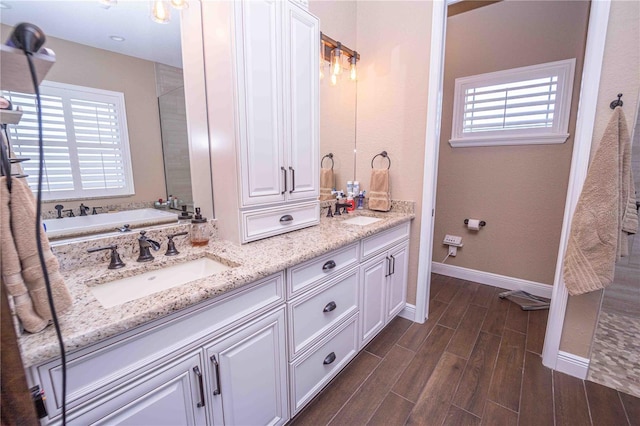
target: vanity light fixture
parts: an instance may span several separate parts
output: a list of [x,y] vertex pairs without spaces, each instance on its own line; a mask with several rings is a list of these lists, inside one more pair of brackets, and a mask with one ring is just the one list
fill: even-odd
[[360,57],[359,53],[345,46],[340,42],[332,39],[321,32],[320,61],[320,78],[324,78],[324,63],[328,58],[330,63],[330,84],[333,86],[337,85],[338,81],[343,69],[349,69],[350,73],[349,78],[354,81],[357,79],[357,72],[356,65]]
[[171,18],[169,5],[166,1],[162,0],[153,0],[151,10],[151,18],[155,23],[165,24],[169,22]]

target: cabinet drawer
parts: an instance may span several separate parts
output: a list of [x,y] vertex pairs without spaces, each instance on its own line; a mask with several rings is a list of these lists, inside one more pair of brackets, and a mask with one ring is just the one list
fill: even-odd
[[292,359],[312,343],[318,340],[330,329],[358,311],[359,270],[355,269],[350,272],[340,276],[328,283],[288,304],[290,331],[290,354]]
[[356,314],[309,351],[303,354],[298,360],[291,364],[290,370],[292,407],[292,416],[296,413],[321,390],[324,385],[330,380],[357,354],[358,348],[358,315]]
[[395,244],[405,239],[409,238],[410,230],[410,221],[393,228],[371,236],[363,240],[362,241],[362,260],[365,260],[389,248]]
[[242,243],[248,242],[311,226],[319,223],[319,202],[315,202],[269,209],[263,209],[255,211],[241,211],[242,235]]
[[[71,354],[67,358],[67,375],[68,381],[67,404],[70,409],[89,399],[100,395],[131,377],[151,368],[161,362],[163,357],[181,350],[186,346],[200,339],[222,331],[239,322],[251,318],[284,301],[283,274],[278,273],[211,303],[194,308],[189,311],[170,317],[166,320],[139,327],[126,333],[106,340]],[[62,391],[62,381],[60,359],[56,359],[34,368],[37,376],[47,395],[46,403],[50,418],[60,414]]]
[[288,296],[292,297],[297,295],[312,285],[335,276],[358,262],[359,254],[359,243],[355,243],[344,248],[333,251],[291,268],[288,271]]

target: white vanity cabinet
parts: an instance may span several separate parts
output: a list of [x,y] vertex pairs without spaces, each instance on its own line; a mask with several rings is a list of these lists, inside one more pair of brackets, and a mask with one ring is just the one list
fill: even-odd
[[[236,389],[246,390],[247,383],[241,370],[252,366],[260,368],[260,381],[252,382],[252,398],[238,401],[252,401],[254,396],[260,394],[277,395],[274,404],[257,404],[255,414],[266,418],[269,414],[276,420],[272,423],[284,423],[288,418],[288,401],[286,397],[286,340],[284,316],[284,274],[281,272],[209,301],[68,354],[67,361],[67,411],[69,424],[90,424],[108,417],[108,424],[186,424],[221,423],[225,414],[231,417],[240,402],[231,403],[237,398],[216,399],[214,392],[218,381],[229,390],[226,395],[233,395]],[[32,384],[38,384],[45,392],[49,418],[42,422],[46,424],[59,424],[61,420],[61,371],[59,358],[29,369]],[[175,415],[168,415],[160,422],[153,408],[170,410],[163,402],[177,404]],[[212,373],[210,357],[215,354],[222,363],[223,378]]]
[[214,196],[218,201],[216,211],[221,236],[232,241],[244,243],[319,223],[318,197],[319,193],[319,20],[295,2],[276,0],[251,0],[232,2],[203,2],[204,36],[208,107],[210,127]]

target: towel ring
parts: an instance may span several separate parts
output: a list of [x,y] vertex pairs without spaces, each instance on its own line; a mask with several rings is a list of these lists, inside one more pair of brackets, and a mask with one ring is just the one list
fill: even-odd
[[391,163],[390,157],[388,155],[386,151],[382,151],[382,152],[374,156],[371,161],[371,167],[373,170],[374,166],[374,160],[379,156],[381,156],[387,159],[389,163],[387,169],[390,169]]
[[321,159],[321,167],[322,169],[322,165],[325,158],[329,158],[331,161],[331,170],[335,169],[334,168],[334,164],[333,155],[334,154],[330,153],[326,155]]

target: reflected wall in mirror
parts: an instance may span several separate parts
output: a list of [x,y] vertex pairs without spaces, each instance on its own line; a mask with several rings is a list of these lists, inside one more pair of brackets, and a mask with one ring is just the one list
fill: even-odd
[[[179,12],[173,9],[173,20],[168,24],[162,25],[151,21],[149,3],[145,1],[121,1],[106,9],[97,1],[7,1],[8,8],[2,10],[0,34],[3,42],[9,37],[13,25],[20,22],[30,22],[40,27],[47,36],[46,46],[55,52],[56,62],[45,80],[124,93],[135,194],[127,197],[62,201],[66,208],[73,208],[78,216],[77,207],[82,201],[85,205],[127,209],[153,205],[154,200],[172,195],[188,204],[193,203],[189,165],[188,142],[183,86]],[[43,212],[52,212],[58,201],[43,204]],[[125,41],[116,41],[113,36],[122,37]]]
[[[356,96],[357,82],[349,80],[349,73],[344,71],[339,77],[336,85],[331,85],[328,70],[328,63],[325,63],[324,76],[320,81],[320,158],[332,152],[334,163],[334,180],[336,189],[346,191],[346,181],[355,179],[356,119]],[[309,5],[309,11],[320,19],[320,30],[325,34],[333,39],[341,42],[353,50],[357,50],[356,39],[356,21],[357,1],[350,1],[330,2],[319,0],[310,0]],[[331,162],[326,158],[322,166],[329,169]]]

